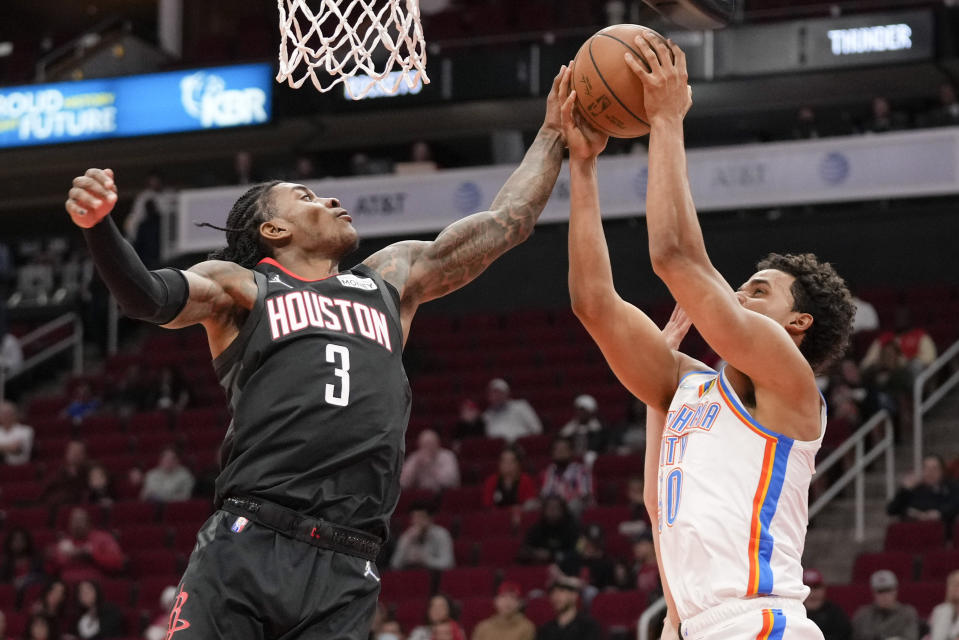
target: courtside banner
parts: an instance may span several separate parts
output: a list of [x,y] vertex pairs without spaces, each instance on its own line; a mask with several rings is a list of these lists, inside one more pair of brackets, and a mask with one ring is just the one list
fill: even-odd
[[[692,192],[699,211],[940,195],[959,193],[959,128],[939,128],[919,131],[691,150],[687,153]],[[500,166],[486,168],[451,170],[421,175],[364,177],[307,182],[318,196],[337,197],[349,212],[361,237],[402,236],[436,232],[460,217],[488,208],[514,167]],[[225,244],[223,232],[194,226],[199,221],[223,226],[230,208],[245,186],[184,191],[179,194],[178,246],[171,247],[169,253],[205,251]],[[609,218],[643,215],[649,172],[647,158],[643,155],[599,157],[599,177],[603,215]],[[569,218],[569,173],[564,167],[540,222],[562,222]]]
[[0,148],[51,144],[107,138],[126,137],[261,124],[268,122],[271,116],[272,70],[269,64],[243,65],[51,84],[0,88]]

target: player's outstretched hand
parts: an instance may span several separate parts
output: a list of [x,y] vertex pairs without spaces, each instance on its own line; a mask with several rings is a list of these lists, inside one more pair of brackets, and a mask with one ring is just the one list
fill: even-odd
[[658,39],[644,35],[635,37],[635,43],[644,60],[639,60],[629,52],[625,54],[626,63],[642,82],[644,90],[644,104],[650,124],[661,117],[672,118],[683,118],[692,105],[692,90],[689,84],[685,53],[670,40],[664,42]]
[[576,108],[576,90],[570,90],[571,76],[571,70],[567,68],[562,76],[560,94],[566,96],[562,106],[561,117],[563,132],[570,154],[570,159],[589,159],[599,155],[605,148],[608,140],[608,136],[594,129],[581,115]]
[[684,310],[677,303],[666,325],[661,332],[663,337],[670,349],[674,350],[678,350],[691,325],[691,320]]
[[102,169],[90,168],[81,176],[75,177],[66,202],[66,210],[75,224],[83,228],[91,228],[109,214],[117,201],[117,190],[112,169]]
[[558,73],[554,79],[549,93],[547,99],[546,113],[543,125],[543,128],[552,129],[558,133],[562,133],[562,125],[560,112],[565,94],[561,93],[561,81],[564,75],[568,70],[567,65],[562,65]]

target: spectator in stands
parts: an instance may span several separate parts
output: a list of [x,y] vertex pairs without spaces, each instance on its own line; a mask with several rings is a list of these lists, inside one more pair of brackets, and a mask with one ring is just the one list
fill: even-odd
[[512,442],[524,436],[542,433],[542,425],[538,416],[528,401],[521,399],[511,399],[510,394],[510,388],[507,382],[499,377],[490,381],[487,388],[488,407],[483,415],[486,425],[486,436],[492,438],[502,438],[508,442]]
[[821,630],[825,640],[850,640],[852,631],[849,619],[844,610],[838,605],[826,598],[827,589],[821,572],[813,568],[804,570],[803,581],[810,589],[810,594],[804,602],[808,618],[814,622]]
[[169,631],[169,623],[170,612],[175,602],[177,594],[177,586],[171,585],[163,589],[159,601],[159,606],[155,611],[151,623],[143,632],[143,640],[165,640]]
[[0,557],[0,583],[12,584],[18,591],[45,578],[43,571],[42,560],[35,548],[32,534],[24,527],[13,527],[8,530],[4,539],[2,559]]
[[650,517],[644,501],[644,481],[642,476],[635,475],[630,477],[627,483],[627,497],[630,510],[630,519],[619,524],[619,533],[627,537],[635,538],[650,531]]
[[164,229],[169,229],[177,210],[176,193],[165,186],[162,174],[154,169],[148,175],[145,189],[136,196],[130,212],[124,221],[124,233],[148,268],[156,268],[159,264],[163,242],[161,236]]
[[291,182],[300,183],[307,181],[316,180],[320,178],[316,169],[316,165],[312,157],[304,153],[300,153],[295,158],[293,171],[291,175]]
[[465,632],[455,620],[456,612],[453,601],[447,596],[443,594],[437,594],[430,599],[426,616],[425,624],[415,628],[409,635],[408,640],[432,640],[440,634],[446,634],[456,640],[466,640]]
[[941,521],[948,527],[959,508],[959,488],[945,476],[945,467],[943,459],[937,455],[928,455],[923,460],[921,477],[912,472],[905,474],[899,490],[887,507],[887,512],[904,520],[922,520]]
[[62,413],[76,424],[80,424],[87,417],[95,413],[100,409],[101,403],[99,399],[93,393],[91,386],[86,383],[82,383],[76,386],[70,401]]
[[815,112],[812,107],[805,105],[800,108],[797,113],[795,125],[792,132],[792,139],[815,139],[821,137],[816,124],[816,117]]
[[568,438],[559,437],[554,440],[552,447],[552,462],[544,472],[542,486],[540,494],[543,499],[552,496],[558,496],[568,503],[571,509],[578,514],[585,508],[591,504],[593,499],[592,478],[590,471],[585,465],[573,459],[573,449],[572,444]]
[[195,480],[193,475],[181,462],[177,450],[171,446],[166,446],[161,452],[157,466],[145,473],[140,499],[159,502],[174,502],[188,500],[191,496]]
[[559,563],[559,567],[564,574],[581,578],[583,582],[600,591],[604,590],[613,586],[615,581],[614,572],[614,561],[606,554],[604,532],[598,524],[590,524],[585,529],[575,551],[569,554]]
[[[869,363],[873,347],[868,352],[861,365],[863,380],[867,387],[874,391],[877,406],[886,410],[898,421],[898,416],[907,414],[909,394],[912,392],[910,375],[902,363],[898,344],[893,340],[889,340],[876,349],[877,357],[875,363]],[[882,334],[873,344],[883,339]]]
[[[23,353],[21,343],[17,337],[9,333],[3,333],[0,342],[0,367],[3,371],[6,380],[19,372],[23,364]],[[2,306],[2,301],[0,301],[0,306]]]
[[34,438],[34,431],[32,427],[20,423],[16,405],[8,401],[2,401],[0,405],[0,451],[3,455],[4,463],[11,466],[27,464],[30,460]]
[[583,394],[576,397],[574,401],[575,416],[562,427],[559,433],[560,436],[571,440],[574,454],[579,457],[583,457],[588,465],[592,463],[597,454],[606,450],[607,438],[604,428],[597,415],[598,405],[594,397],[587,394]]
[[521,612],[522,604],[522,592],[520,586],[513,582],[506,581],[500,584],[493,602],[496,613],[492,616],[478,623],[472,635],[472,640],[535,640],[536,634],[536,629],[532,622]]
[[616,431],[613,438],[615,450],[622,455],[641,452],[645,450],[646,431],[645,427],[646,413],[646,405],[629,393],[626,409],[626,420]]
[[389,619],[382,622],[373,639],[374,640],[404,640],[405,636],[403,634],[401,626],[397,620]]
[[476,437],[481,438],[486,436],[486,424],[482,414],[479,410],[478,405],[471,399],[465,399],[460,403],[459,414],[459,418],[454,427],[453,436],[455,441],[461,441],[468,438],[472,438]]
[[60,640],[61,636],[56,622],[46,615],[37,613],[30,616],[27,623],[25,635],[24,636],[25,640]]
[[139,363],[132,363],[112,386],[105,399],[106,403],[121,417],[127,417],[136,412],[152,408],[151,397],[153,393],[152,386],[148,382]]
[[853,322],[853,332],[856,333],[864,331],[872,331],[879,328],[879,319],[878,314],[875,308],[871,303],[856,296],[852,296],[852,300],[855,306],[856,310]]
[[922,121],[923,126],[954,126],[959,124],[959,100],[957,100],[956,89],[954,85],[950,83],[942,83],[939,87],[938,92],[939,104],[923,116]]
[[873,98],[872,105],[871,117],[866,126],[866,132],[879,133],[908,128],[908,117],[904,113],[893,110],[887,98],[880,96]]
[[650,531],[639,536],[633,544],[633,558],[632,573],[636,580],[636,588],[648,592],[656,592],[660,590],[660,579],[653,541],[652,532]]
[[531,476],[523,472],[521,452],[516,446],[508,445],[500,454],[498,472],[489,476],[484,482],[483,499],[484,507],[509,507],[520,509],[534,502],[537,496],[537,489]]
[[38,600],[34,602],[31,610],[31,614],[44,616],[57,633],[66,623],[68,604],[68,592],[67,585],[61,580],[54,580],[49,582]]
[[400,479],[400,484],[403,489],[418,489],[436,491],[458,487],[460,483],[460,477],[459,468],[456,456],[452,451],[442,448],[438,434],[434,430],[426,429],[419,434],[417,444],[417,450],[409,454],[402,468]]
[[47,483],[42,496],[42,500],[53,507],[62,504],[77,504],[83,501],[89,464],[87,458],[85,444],[80,440],[71,440],[66,446],[63,462],[55,476]]
[[945,601],[933,608],[929,621],[930,629],[929,640],[959,640],[959,570],[951,572],[947,577]]
[[99,584],[93,581],[85,580],[78,583],[76,589],[77,611],[79,615],[75,628],[76,635],[82,640],[104,640],[121,637],[125,630],[125,623],[122,613],[117,606],[111,603],[104,601]]
[[602,636],[599,625],[587,614],[579,609],[579,599],[583,584],[577,577],[561,576],[554,581],[549,592],[550,601],[556,613],[556,617],[538,629],[537,640],[599,640]]
[[234,179],[233,183],[239,185],[249,185],[261,181],[253,166],[253,157],[251,153],[242,149],[236,153],[234,157]]
[[94,464],[89,469],[87,475],[87,480],[86,503],[107,506],[113,504],[115,498],[110,475],[106,467],[100,464]]
[[106,573],[118,571],[123,567],[125,559],[122,551],[116,540],[106,531],[95,529],[91,525],[89,512],[82,508],[76,507],[70,511],[67,531],[61,540],[54,546],[51,559],[52,568],[64,581],[72,583],[87,579],[102,579]]
[[431,507],[424,503],[417,503],[410,508],[410,524],[400,537],[390,565],[395,569],[424,568],[435,570],[444,570],[454,567],[453,543],[449,531],[433,522]]
[[874,599],[873,603],[861,607],[852,618],[853,640],[883,640],[887,639],[912,640],[919,640],[919,621],[916,611],[912,606],[900,603],[897,599],[898,582],[894,573],[887,570],[879,570],[870,577],[870,584]]
[[166,366],[161,369],[158,377],[154,385],[155,397],[152,403],[157,409],[176,411],[181,411],[189,405],[191,399],[190,392],[178,369],[171,366]]
[[542,517],[530,527],[526,534],[524,544],[517,557],[521,561],[542,564],[560,561],[575,549],[579,535],[579,525],[564,500],[557,496],[549,496],[544,502]]

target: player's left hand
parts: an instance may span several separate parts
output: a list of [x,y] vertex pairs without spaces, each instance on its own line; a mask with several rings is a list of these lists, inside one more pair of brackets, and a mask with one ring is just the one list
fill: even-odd
[[571,160],[577,159],[586,160],[596,157],[604,150],[608,141],[608,136],[594,129],[580,114],[576,108],[576,90],[570,90],[571,77],[572,73],[570,69],[566,69],[561,81],[560,94],[566,96],[562,106],[561,117],[563,132],[569,151]]
[[562,65],[552,84],[551,89],[547,97],[546,113],[543,125],[543,128],[553,130],[558,133],[562,134],[561,108],[565,94],[561,93],[561,82],[568,69],[567,65]]
[[630,53],[625,54],[626,63],[642,82],[644,90],[644,104],[650,124],[661,118],[683,118],[692,105],[692,91],[688,81],[688,74],[685,53],[670,40],[664,42],[653,37],[637,36],[634,42],[645,61],[640,61]]

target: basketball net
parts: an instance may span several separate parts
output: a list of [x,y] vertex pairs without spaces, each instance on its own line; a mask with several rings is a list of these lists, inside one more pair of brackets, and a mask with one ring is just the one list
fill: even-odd
[[[426,51],[419,10],[418,0],[278,0],[280,39],[278,83],[286,81],[292,88],[299,88],[308,78],[321,93],[329,90],[343,82],[347,93],[354,100],[361,99],[377,87],[384,93],[393,94],[398,92],[403,81],[412,90],[418,83],[429,84],[425,70]],[[309,7],[311,1],[316,10]]]

